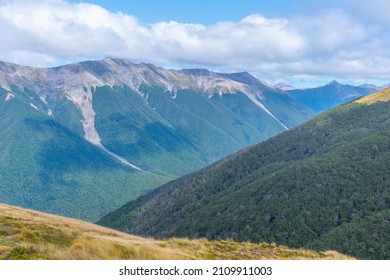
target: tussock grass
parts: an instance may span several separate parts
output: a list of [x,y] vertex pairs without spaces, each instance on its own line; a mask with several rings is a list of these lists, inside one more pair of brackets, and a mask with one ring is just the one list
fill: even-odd
[[129,259],[147,260],[176,259],[313,259],[350,259],[349,257],[333,252],[324,252],[320,253],[301,249],[291,249],[273,244],[236,243],[232,240],[218,241],[209,241],[205,239],[190,240],[183,238],[172,238],[164,240],[159,240],[137,237],[82,221],[0,204],[0,259],[55,259],[106,260]]
[[370,105],[375,103],[378,102],[386,102],[390,101],[390,88],[387,88],[383,90],[377,92],[361,98],[355,101],[356,102],[362,104]]

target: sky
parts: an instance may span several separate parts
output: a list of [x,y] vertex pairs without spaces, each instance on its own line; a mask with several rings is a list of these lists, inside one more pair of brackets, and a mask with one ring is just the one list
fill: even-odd
[[0,60],[34,67],[48,67],[81,61],[101,59],[107,57],[126,58],[136,62],[152,63],[158,66],[175,69],[190,68],[204,68],[219,72],[237,72],[246,71],[271,84],[282,82],[300,87],[320,85],[332,80],[352,84],[372,83],[379,85],[390,83],[390,0],[329,0],[325,1],[311,0],[196,0],[130,0],[126,1],[88,0],[83,1],[59,0],[0,0]]

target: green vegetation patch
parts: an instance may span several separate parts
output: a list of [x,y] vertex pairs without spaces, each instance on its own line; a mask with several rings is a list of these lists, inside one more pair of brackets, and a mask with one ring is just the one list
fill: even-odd
[[15,247],[11,250],[9,252],[3,259],[8,260],[35,260],[44,259],[42,255],[33,247],[29,247],[27,248],[18,246],[16,247]]

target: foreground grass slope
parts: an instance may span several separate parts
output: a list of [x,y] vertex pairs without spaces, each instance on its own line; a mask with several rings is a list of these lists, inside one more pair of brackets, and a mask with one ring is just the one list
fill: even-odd
[[142,259],[146,260],[167,259],[345,259],[350,258],[335,252],[317,252],[299,249],[293,249],[267,244],[238,243],[230,240],[226,241],[208,241],[204,239],[194,240],[172,238],[164,240],[147,239],[125,234],[120,232],[78,220],[52,215],[30,210],[0,204],[0,259],[91,259],[96,260],[105,259]]
[[297,248],[305,247],[315,250],[334,250],[363,259],[390,259],[390,113],[389,90],[384,90],[357,101],[349,103],[327,112],[296,128],[256,145],[251,146],[204,169],[171,182],[144,196],[125,205],[116,211],[100,220],[99,224],[119,229],[136,235],[153,236],[157,238],[178,237],[221,239],[232,238],[237,241],[243,241],[275,243]]

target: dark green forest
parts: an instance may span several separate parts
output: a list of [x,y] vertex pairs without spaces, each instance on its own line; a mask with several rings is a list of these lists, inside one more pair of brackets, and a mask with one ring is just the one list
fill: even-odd
[[109,226],[138,235],[160,237],[176,236],[193,238],[204,237],[211,239],[221,239],[232,238],[237,241],[270,242],[319,250],[334,250],[363,259],[390,259],[390,102],[378,102],[371,105],[349,103],[327,112],[292,130],[286,132],[259,144],[251,146],[200,171],[171,182],[144,196],[127,204],[100,220],[99,224]]

